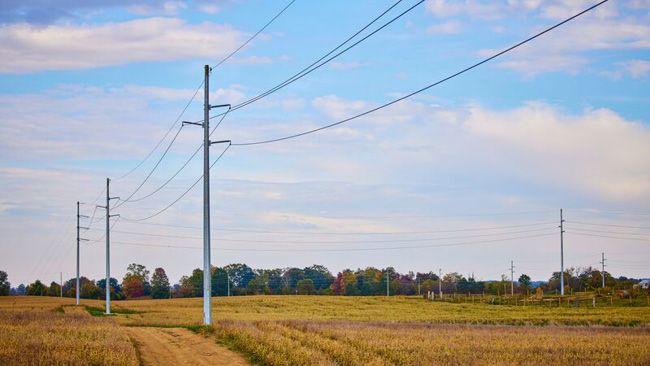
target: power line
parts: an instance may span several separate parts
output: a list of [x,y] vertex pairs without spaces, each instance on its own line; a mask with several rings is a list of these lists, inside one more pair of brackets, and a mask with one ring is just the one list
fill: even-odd
[[566,222],[570,223],[583,225],[594,226],[599,226],[616,227],[623,228],[642,229],[650,229],[650,227],[646,226],[637,226],[623,225],[613,224],[599,223],[587,222],[575,221],[571,220]]
[[[538,222],[534,223],[515,225],[465,228],[459,229],[434,230],[418,231],[395,231],[383,232],[375,231],[353,232],[331,232],[297,231],[287,231],[265,230],[238,228],[219,228],[214,230],[234,232],[255,233],[282,234],[311,235],[399,235],[443,233],[473,231],[494,230],[514,228],[528,227],[552,224],[556,222]],[[128,223],[155,226],[176,228],[202,230],[202,228],[197,226],[189,226],[170,224],[139,222],[132,222],[127,219],[123,219]]]
[[[300,79],[328,63],[366,40],[414,9],[426,0],[421,0],[370,33],[354,43],[326,60],[319,64],[317,64],[323,60],[361,33],[373,24],[396,6],[404,0],[399,0],[351,36],[314,62],[289,78],[279,84],[256,96],[236,105],[231,109],[234,111],[243,108],[271,94]],[[215,118],[219,115],[211,117]]]
[[[199,90],[205,85],[203,80],[195,90],[192,96],[175,120],[160,140],[156,144],[152,150],[133,168],[123,175],[117,179],[122,179],[126,177],[136,170],[146,162],[162,143],[173,129],[178,123],[196,97]],[[211,69],[217,68],[241,50],[253,40],[287,10],[296,0],[292,0],[262,27],[237,48],[223,58],[214,66]],[[174,142],[175,137],[171,142],[167,149],[168,150]]]
[[379,106],[358,114],[336,122],[306,131],[278,138],[248,142],[238,143],[233,143],[232,146],[250,146],[278,142],[303,136],[324,130],[350,121],[372,113],[385,108],[423,92],[431,88],[467,72],[498,57],[523,45],[547,33],[609,1],[610,0],[604,0],[558,23],[516,44],[462,70],[406,95]]
[[[362,243],[381,243],[386,242],[390,243],[401,242],[421,242],[443,240],[483,237],[518,234],[545,231],[549,231],[549,228],[543,228],[539,229],[525,230],[492,233],[466,235],[446,237],[412,238],[401,239],[397,238],[393,239],[355,240],[335,240],[325,241],[319,240],[299,241],[291,240],[251,239],[227,238],[214,238],[214,240],[233,242],[256,243],[273,243],[296,244],[339,244]],[[133,235],[180,239],[195,239],[199,240],[203,237],[176,235],[145,233],[128,231],[117,231],[111,231],[113,232]]]
[[218,67],[229,59],[237,53],[253,40],[279,17],[292,5],[293,5],[296,0],[292,0],[262,27],[242,44],[236,49],[219,61],[216,65],[210,68],[213,69]]
[[579,232],[595,233],[616,234],[624,235],[643,236],[649,236],[650,234],[650,233],[642,233],[622,232],[618,231],[598,230],[594,229],[574,228],[572,226],[571,230],[575,230]]
[[605,235],[593,234],[576,232],[572,231],[568,231],[569,233],[577,235],[585,236],[598,237],[615,239],[626,240],[639,241],[646,242],[650,242],[650,239],[638,238],[622,237]]
[[[152,218],[161,214],[174,205],[184,197],[200,182],[204,175],[201,175],[187,190],[176,199],[162,209],[148,216],[141,218],[128,218],[128,221],[143,221],[148,220]],[[226,147],[210,166],[210,169],[217,163],[229,148],[231,144],[227,144]]]
[[[245,248],[229,248],[219,247],[218,250],[229,251],[241,251],[264,252],[342,252],[365,251],[396,250],[413,249],[439,247],[447,247],[471,245],[478,245],[524,239],[544,237],[555,235],[554,234],[544,234],[504,238],[488,240],[459,242],[454,243],[425,245],[386,247],[362,248],[320,248],[298,249],[267,249]],[[202,247],[169,245],[150,244],[130,242],[112,241],[111,243],[123,245],[127,245],[149,247],[175,248],[194,249],[202,249]]]

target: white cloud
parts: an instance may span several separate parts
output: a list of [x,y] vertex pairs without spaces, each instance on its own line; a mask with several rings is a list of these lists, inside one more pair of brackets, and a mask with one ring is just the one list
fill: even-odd
[[217,59],[236,47],[241,41],[243,34],[230,26],[211,23],[189,24],[180,19],[170,18],[149,18],[123,22],[97,25],[60,25],[36,26],[23,23],[0,26],[0,72],[9,73],[22,73],[49,70],[80,69],[125,64],[133,62],[165,61],[200,58]]
[[632,60],[619,63],[624,73],[628,74],[633,78],[643,78],[647,76],[650,72],[650,61],[644,60]]
[[453,21],[449,21],[432,25],[426,28],[427,33],[432,34],[457,34],[461,32],[462,26],[460,22],[451,20]]

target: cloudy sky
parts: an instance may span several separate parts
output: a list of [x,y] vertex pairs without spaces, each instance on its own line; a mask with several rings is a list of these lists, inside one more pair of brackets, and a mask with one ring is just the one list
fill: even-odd
[[[650,2],[646,0],[612,1],[502,57],[390,107],[315,134],[270,144],[230,147],[212,170],[213,265],[244,262],[256,268],[325,265],[335,272],[345,268],[394,266],[398,271],[454,271],[484,279],[499,278],[514,260],[517,274],[526,273],[539,280],[559,269],[559,209],[564,208],[566,220],[565,259],[567,266],[597,266],[603,251],[613,275],[649,276],[650,246]],[[74,276],[76,200],[84,202],[82,213],[94,217],[81,249],[82,275],[99,279],[104,273],[103,213],[94,206],[102,203],[106,176],[112,178],[111,195],[138,201],[120,201],[113,213],[122,215],[112,230],[112,275],[121,278],[130,262],[165,268],[173,281],[201,265],[201,184],[167,210],[149,220],[133,222],[158,212],[176,199],[203,174],[200,154],[161,189],[201,144],[202,131],[193,125],[180,128],[175,122],[201,82],[204,64],[216,65],[276,15],[289,1],[188,1],[122,0],[10,1],[0,3],[0,268],[8,272],[13,285],[40,279],[48,282]],[[560,0],[449,1],[428,0],[340,56],[275,93],[227,115],[212,137],[240,143],[278,138],[332,123],[375,107],[448,76],[590,6],[596,1]],[[297,0],[256,38],[211,73],[211,103],[241,103],[281,83],[320,58],[395,3],[377,0],[320,2]],[[349,44],[368,34],[415,4],[416,0],[403,0]],[[180,119],[195,120],[202,118],[202,90]],[[217,157],[225,146],[212,145],[211,155]],[[165,135],[163,142],[143,164],[139,164]],[[177,132],[177,137],[163,160],[159,158]]]

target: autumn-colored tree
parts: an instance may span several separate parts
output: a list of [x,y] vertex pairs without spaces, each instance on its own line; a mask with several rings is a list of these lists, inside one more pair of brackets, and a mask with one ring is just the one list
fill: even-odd
[[144,291],[144,283],[141,277],[132,274],[128,274],[123,278],[122,285],[122,291],[128,300],[129,299],[138,298],[144,296],[145,292]]

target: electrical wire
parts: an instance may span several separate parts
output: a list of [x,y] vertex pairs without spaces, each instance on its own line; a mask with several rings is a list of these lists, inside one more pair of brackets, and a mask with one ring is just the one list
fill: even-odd
[[583,233],[571,231],[565,231],[568,233],[583,236],[598,237],[615,239],[624,240],[640,241],[645,242],[650,242],[650,239],[638,238],[623,237],[604,235],[595,234]]
[[[525,224],[501,226],[483,227],[456,229],[436,230],[414,231],[397,231],[379,232],[375,231],[353,232],[331,232],[287,231],[264,230],[237,228],[225,228],[213,227],[214,231],[240,232],[247,233],[289,234],[302,235],[409,235],[458,232],[473,231],[492,230],[516,228],[554,224],[557,222],[541,222]],[[201,230],[204,228],[197,226],[189,226],[168,224],[141,222],[133,222],[125,220],[128,223],[155,226],[176,228]]]
[[[399,239],[401,238],[390,239],[353,240],[338,240],[324,241],[320,240],[298,241],[292,240],[250,239],[225,238],[221,237],[213,238],[215,240],[230,242],[257,243],[271,243],[294,244],[340,244],[363,243],[381,243],[386,242],[390,243],[397,242],[421,242],[442,240],[459,239],[518,234],[545,231],[549,231],[548,227],[539,229],[525,230],[492,233],[466,235],[446,237],[413,238]],[[128,231],[114,231],[118,233],[143,236],[182,239],[195,239],[200,240],[204,238],[195,236],[189,236],[145,233]]]
[[578,221],[569,220],[565,220],[565,222],[570,223],[583,225],[594,226],[598,226],[617,227],[622,228],[643,229],[650,229],[650,227],[646,226],[638,226],[622,225],[614,224],[598,223],[594,223]]
[[[161,214],[170,208],[187,195],[199,182],[203,177],[203,175],[201,175],[183,194],[162,209],[148,216],[141,218],[128,218],[129,221],[145,221],[157,216]],[[216,159],[209,167],[211,169],[221,158],[229,148],[232,145],[228,144],[226,147]],[[209,169],[208,172],[209,174]]]
[[283,141],[307,135],[340,125],[350,121],[372,113],[385,108],[423,92],[469,71],[519,47],[539,37],[588,12],[610,0],[604,0],[534,35],[487,58],[455,73],[417,90],[406,95],[371,109],[358,114],[330,124],[298,133],[282,137],[256,141],[237,143],[231,144],[234,146],[248,146],[272,143]]
[[[447,247],[473,245],[477,245],[510,241],[514,240],[544,237],[550,236],[555,234],[541,234],[534,235],[495,239],[489,240],[460,242],[444,244],[419,245],[413,246],[380,247],[368,248],[320,248],[298,249],[267,249],[245,248],[235,248],[219,247],[215,249],[226,251],[241,251],[264,252],[344,252],[367,251],[395,250],[414,249],[440,247]],[[202,247],[169,245],[150,244],[130,242],[115,241],[111,241],[112,244],[140,246],[147,247],[177,248],[194,249],[203,249]]]
[[566,228],[570,230],[575,230],[579,232],[596,233],[612,234],[623,235],[644,236],[650,236],[650,233],[640,233],[624,232],[616,231],[602,230],[590,229],[578,228],[570,226]]

